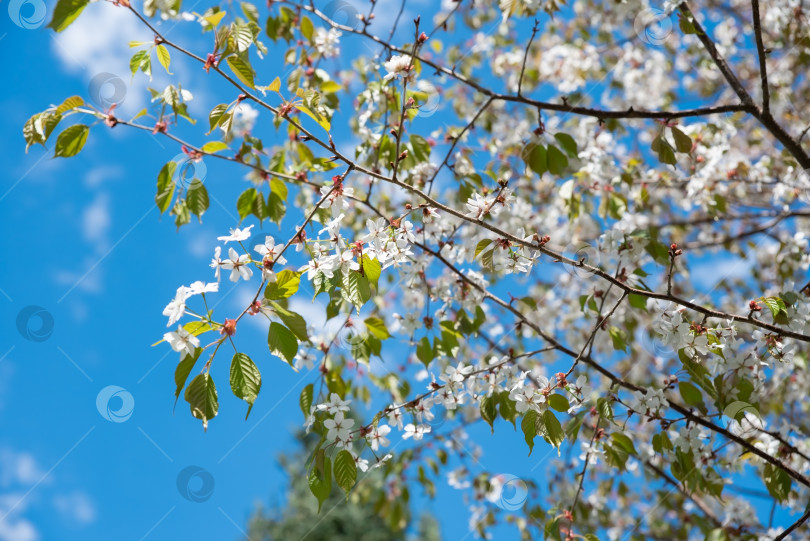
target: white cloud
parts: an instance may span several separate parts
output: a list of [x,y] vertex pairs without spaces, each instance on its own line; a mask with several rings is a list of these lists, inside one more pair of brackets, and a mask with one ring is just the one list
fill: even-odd
[[32,485],[39,481],[44,475],[44,471],[40,468],[35,459],[31,454],[24,452],[16,452],[8,448],[0,449],[0,487],[7,488],[13,485]]
[[[63,32],[59,34],[52,33],[53,42],[52,47],[55,54],[62,62],[67,71],[81,73],[89,83],[97,75],[110,72],[128,86],[131,75],[128,70],[129,60],[134,51],[128,47],[129,41],[151,41],[154,36],[126,9],[115,6],[108,2],[94,2],[87,6],[79,18]],[[128,110],[134,110],[143,103],[143,98],[133,99],[133,95],[138,94],[127,87],[126,100],[118,107],[124,107]],[[112,87],[108,87],[105,91],[112,91]]]
[[79,491],[67,494],[59,495],[54,498],[54,504],[56,508],[63,516],[69,520],[83,525],[91,523],[96,520],[97,514],[94,504],[86,494]]
[[87,269],[80,272],[75,272],[65,269],[60,269],[55,272],[55,283],[66,286],[71,289],[75,287],[77,289],[89,293],[99,293],[103,292],[103,269],[98,265],[99,261],[97,257],[95,258],[86,258],[82,268]]
[[88,242],[96,245],[99,251],[104,250],[108,244],[107,238],[111,221],[109,207],[109,198],[107,194],[102,192],[97,194],[95,198],[91,204],[85,208],[82,217],[82,231],[84,239]]
[[[201,258],[207,260],[213,257],[216,241],[215,242],[216,235],[213,231],[196,228],[186,244],[187,249],[190,254],[197,258]],[[210,276],[206,277],[206,280],[213,280],[213,269]]]
[[40,536],[36,528],[32,522],[25,518],[18,515],[26,509],[26,500],[24,492],[16,492],[0,495],[0,517],[4,517],[0,522],[0,541],[38,541]]
[[84,179],[84,183],[87,188],[97,188],[105,182],[112,179],[117,179],[123,177],[123,169],[117,166],[104,165],[90,169],[86,174]]
[[[132,54],[149,47],[129,48],[129,41],[151,43],[154,38],[153,33],[127,9],[115,6],[110,2],[91,2],[76,20],[61,34],[50,33],[53,39],[52,49],[66,71],[79,74],[89,83],[88,92],[82,94],[100,107],[106,108],[110,104],[106,100],[118,102],[123,95],[123,101],[117,105],[120,118],[133,115],[148,105],[149,96],[146,87],[162,90],[168,85],[181,83],[183,87],[191,91],[196,98],[189,103],[189,111],[194,115],[207,114],[209,110],[205,108],[207,94],[202,86],[195,90],[193,82],[198,81],[206,74],[195,64],[190,68],[178,60],[181,55],[172,49],[172,75],[167,74],[152,51],[152,81],[139,72],[132,76],[129,65]],[[156,23],[163,35],[171,33],[173,38],[183,30],[191,28],[198,30],[200,25],[183,21],[165,21]],[[178,39],[193,50],[199,37],[188,34]]]

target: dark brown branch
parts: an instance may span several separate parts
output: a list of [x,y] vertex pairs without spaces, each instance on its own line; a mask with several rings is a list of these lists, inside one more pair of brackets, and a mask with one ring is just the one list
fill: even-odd
[[759,0],[752,0],[753,24],[756,43],[758,55],[762,93],[762,98],[763,102],[762,107],[763,114],[770,115],[769,101],[770,101],[768,80],[767,76],[766,55],[765,49],[763,44],[759,4]]

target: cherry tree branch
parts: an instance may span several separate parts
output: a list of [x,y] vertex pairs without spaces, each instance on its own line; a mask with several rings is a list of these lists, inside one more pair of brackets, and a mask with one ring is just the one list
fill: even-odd
[[[737,104],[702,107],[679,111],[653,111],[629,109],[624,111],[616,110],[607,110],[556,103],[545,102],[517,95],[498,93],[479,84],[471,79],[459,74],[454,70],[439,65],[425,57],[415,56],[421,63],[433,68],[438,72],[457,80],[496,101],[501,101],[522,103],[536,108],[598,118],[603,120],[610,119],[672,119],[745,111],[750,112],[750,105]],[[399,54],[409,54],[406,50],[394,46],[380,38],[369,33],[366,29],[358,30],[348,26],[337,23],[319,10],[311,6],[302,5],[286,0],[281,1],[312,13],[334,28],[345,32],[363,36],[385,47],[391,52]]]
[[750,95],[736,76],[733,71],[719,53],[714,43],[685,2],[678,5],[681,13],[686,16],[694,27],[698,38],[715,64],[731,87],[746,107],[748,112],[758,119],[799,163],[804,170],[810,168],[810,156],[804,151],[799,143],[784,130],[776,121],[768,110],[760,110],[754,103]]
[[770,115],[770,100],[768,79],[767,75],[766,54],[763,43],[759,4],[759,0],[751,0],[753,20],[753,25],[758,55],[763,103],[762,106],[763,114]]

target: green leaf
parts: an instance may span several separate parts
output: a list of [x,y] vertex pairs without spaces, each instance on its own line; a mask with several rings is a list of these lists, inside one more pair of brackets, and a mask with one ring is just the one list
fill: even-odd
[[427,367],[434,358],[434,351],[427,337],[423,337],[418,344],[416,350],[417,358]]
[[761,297],[760,299],[769,309],[775,322],[781,324],[789,324],[787,308],[783,300],[779,297],[771,296],[773,297]]
[[663,455],[665,450],[669,450],[670,452],[674,448],[670,439],[665,431],[660,433],[653,436],[652,441],[653,449],[658,453]]
[[391,335],[387,329],[385,322],[381,318],[375,317],[367,317],[364,321],[369,332],[378,339],[383,340],[390,338]]
[[151,58],[147,49],[135,53],[130,60],[130,67],[133,77],[139,69],[151,79]]
[[568,155],[572,158],[577,158],[578,152],[577,145],[573,137],[565,133],[559,132],[554,135],[554,137],[560,144]]
[[61,132],[57,139],[55,149],[55,157],[72,157],[79,153],[85,144],[89,131],[89,126],[82,124],[77,124],[67,128]]
[[228,104],[219,104],[213,108],[209,115],[210,134],[223,120],[223,117],[228,109]]
[[696,34],[697,30],[691,20],[687,19],[684,15],[679,18],[679,26],[681,30],[684,34]]
[[633,294],[628,295],[629,304],[634,308],[639,309],[647,311],[647,304],[646,299],[643,295]]
[[477,258],[481,252],[482,252],[492,243],[492,239],[483,239],[477,243],[474,254],[474,258]]
[[314,384],[309,384],[303,388],[299,397],[299,405],[304,415],[305,419],[309,417],[313,399],[314,389]]
[[715,528],[706,534],[704,541],[729,541],[728,535],[723,528]]
[[227,144],[221,141],[210,141],[204,145],[201,149],[203,152],[212,154],[217,152],[221,150],[225,150],[229,148]]
[[175,188],[175,182],[172,180],[176,169],[177,163],[173,161],[169,161],[163,166],[158,175],[157,186],[157,192],[155,197],[155,201],[162,215],[170,207],[171,201]]
[[486,397],[481,401],[480,408],[480,412],[482,419],[486,421],[490,426],[493,433],[494,433],[494,421],[497,416],[497,399],[491,395]]
[[314,459],[314,464],[309,474],[309,486],[312,493],[317,499],[319,504],[318,511],[319,513],[323,503],[329,496],[331,492],[331,483],[332,475],[330,458],[326,456],[323,449],[319,449],[316,453]]
[[234,24],[232,30],[232,36],[236,45],[237,51],[241,53],[247,50],[254,41],[253,33],[248,25],[240,24]]
[[158,44],[156,47],[157,58],[168,74],[172,74],[169,69],[171,60],[170,54],[167,48],[163,44]]
[[175,405],[191,371],[196,363],[197,360],[202,352],[202,348],[196,348],[194,355],[184,355],[184,356],[176,368],[174,377],[176,385],[175,398]]
[[546,148],[541,144],[532,142],[525,147],[522,153],[523,160],[530,169],[540,175],[544,174],[548,169],[548,160]]
[[737,421],[740,422],[743,417],[745,412],[749,412],[754,413],[757,417],[761,417],[756,407],[746,402],[740,401],[733,401],[724,408],[724,415]]
[[254,202],[257,196],[257,192],[255,188],[249,188],[240,195],[237,202],[237,210],[241,220],[251,214],[253,210]]
[[238,56],[229,56],[226,61],[232,72],[236,75],[238,79],[250,88],[254,90],[254,72],[249,63]]
[[355,461],[351,453],[346,450],[342,450],[335,456],[334,469],[335,480],[337,484],[347,495],[356,482],[357,476],[357,470]]
[[201,220],[201,216],[209,207],[209,198],[207,190],[201,180],[194,178],[187,190],[186,201],[189,210]]
[[542,422],[545,429],[545,437],[552,445],[558,449],[558,457],[560,453],[560,444],[565,440],[565,434],[559,421],[553,413],[549,410],[545,410],[542,414]]
[[683,153],[689,153],[692,151],[693,143],[692,139],[686,134],[678,128],[673,126],[671,130],[675,143],[677,151]]
[[563,413],[567,412],[570,407],[569,401],[565,396],[558,394],[550,394],[548,397],[548,405],[552,408],[558,411]]
[[615,350],[626,351],[626,335],[625,331],[617,327],[613,326],[609,328],[609,333],[612,340],[613,346]]
[[561,175],[568,166],[568,157],[554,145],[548,145],[547,153],[548,157],[548,168],[549,172],[555,175]]
[[293,103],[293,106],[298,110],[304,113],[308,116],[314,120],[323,128],[328,132],[331,128],[331,124],[328,119],[327,119],[321,115],[314,112],[310,109],[304,105],[300,103]]
[[658,149],[658,156],[661,163],[672,165],[677,165],[677,159],[674,150],[670,144],[662,137],[657,138],[659,142]]
[[79,107],[84,104],[84,100],[79,96],[73,96],[65,99],[58,107],[55,112],[58,115],[64,114],[66,112]]
[[685,403],[691,406],[698,406],[703,404],[703,399],[701,391],[691,383],[687,381],[682,381],[678,384],[680,393]]
[[611,434],[611,438],[616,446],[617,445],[627,452],[627,453],[636,455],[638,454],[631,439],[623,433],[619,432],[615,432]]
[[261,375],[255,364],[248,355],[241,353],[236,353],[232,359],[230,370],[230,383],[233,394],[238,398],[246,401],[249,405],[246,415],[246,420],[260,391],[261,385]]
[[516,404],[509,396],[509,391],[504,391],[497,394],[499,406],[499,411],[502,418],[512,423],[516,430],[516,425],[515,421],[517,416]]
[[185,399],[189,404],[192,415],[202,421],[204,430],[207,430],[208,421],[216,416],[218,412],[218,400],[216,388],[213,380],[208,373],[203,373],[195,377],[186,389],[185,395]]
[[293,332],[283,325],[277,322],[271,322],[268,334],[268,343],[271,353],[287,361],[292,367],[294,358],[297,352],[298,346],[298,340]]
[[536,412],[533,410],[528,410],[523,416],[521,423],[521,428],[524,434],[524,438],[529,448],[529,457],[533,451],[534,439],[537,434],[537,424],[538,418]]
[[409,136],[410,144],[413,150],[413,156],[417,163],[425,162],[429,161],[431,153],[431,148],[429,143],[421,136],[414,134]]
[[301,274],[297,272],[285,269],[276,274],[276,278],[275,282],[269,282],[265,289],[264,294],[265,298],[275,300],[290,297],[298,291],[300,283],[300,278]]
[[90,0],[58,0],[53,12],[53,16],[51,21],[47,26],[53,29],[57,32],[61,32],[71,24],[88,4]]
[[306,322],[300,314],[290,311],[274,301],[268,301],[272,307],[274,312],[283,322],[296,336],[299,339],[304,341],[308,339],[307,328]]
[[300,30],[303,37],[312,43],[312,39],[314,31],[314,27],[311,21],[308,17],[304,16],[300,22]]
[[368,279],[357,271],[351,270],[342,275],[342,291],[345,296],[346,300],[354,304],[359,314],[359,309],[371,298],[371,291]]
[[381,266],[379,262],[376,258],[370,258],[367,254],[363,254],[362,261],[362,268],[364,276],[371,282],[372,282],[376,285],[381,275]]
[[600,417],[606,420],[613,420],[613,411],[610,399],[602,397],[597,400],[597,409],[599,413]]
[[791,478],[787,472],[781,468],[774,466],[770,464],[766,464],[763,473],[763,479],[770,495],[780,502],[783,502],[788,499],[791,488]]

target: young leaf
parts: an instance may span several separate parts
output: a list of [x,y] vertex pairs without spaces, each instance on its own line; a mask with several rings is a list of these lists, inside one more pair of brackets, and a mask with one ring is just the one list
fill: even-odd
[[157,192],[155,197],[155,201],[162,215],[170,207],[171,201],[176,185],[173,179],[177,164],[175,161],[170,161],[163,166],[158,175],[157,186]]
[[84,100],[78,96],[73,96],[64,100],[63,103],[58,106],[56,110],[56,114],[60,115],[66,112],[79,107],[84,104]]
[[253,69],[249,63],[238,56],[229,56],[226,61],[231,70],[237,77],[241,81],[250,88],[254,90],[254,73]]
[[55,149],[54,157],[72,157],[79,153],[85,144],[89,131],[89,126],[82,124],[78,124],[69,127],[61,132],[57,139]]
[[300,103],[293,103],[294,107],[308,116],[314,120],[323,128],[328,132],[331,128],[331,124],[328,119],[319,114],[317,114],[310,109],[304,105]]
[[276,282],[269,282],[265,289],[264,294],[264,298],[276,300],[289,297],[298,291],[300,283],[300,273],[286,269],[276,274]]
[[302,35],[306,40],[311,42],[313,37],[314,29],[313,23],[311,21],[308,17],[304,16],[300,22],[300,30]]
[[370,258],[367,254],[363,254],[362,263],[362,268],[363,274],[368,280],[376,285],[381,275],[381,266],[379,262],[376,258]]
[[158,44],[156,47],[157,58],[168,74],[172,75],[169,69],[171,60],[169,51],[164,45]]
[[377,317],[368,317],[364,321],[369,332],[378,339],[383,340],[390,338],[391,335],[387,329],[385,322],[381,319]]
[[477,258],[481,252],[482,252],[492,243],[492,239],[483,239],[477,243],[474,254],[474,258]]
[[221,150],[225,150],[229,148],[227,144],[221,141],[211,141],[202,146],[201,150],[206,153],[215,153]]
[[209,115],[209,119],[210,131],[207,133],[211,133],[219,124],[223,122],[224,118],[223,118],[226,113],[228,109],[228,104],[219,104],[213,108]]

